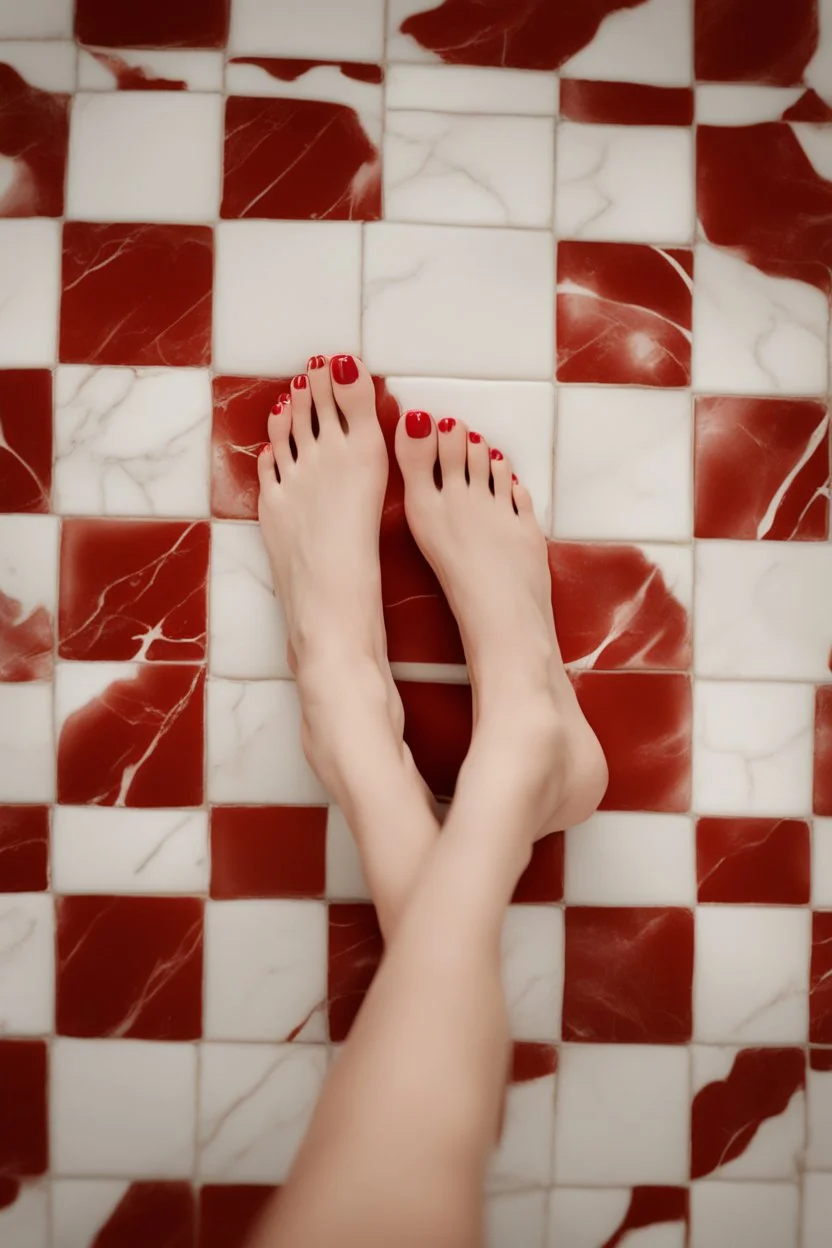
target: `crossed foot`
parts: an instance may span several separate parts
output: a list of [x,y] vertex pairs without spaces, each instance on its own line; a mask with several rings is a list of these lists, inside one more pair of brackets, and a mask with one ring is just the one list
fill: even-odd
[[[508,460],[460,421],[411,410],[399,420],[394,448],[405,482],[405,510],[410,529],[443,588],[461,631],[474,697],[474,738],[534,808],[531,838],[586,819],[597,808],[608,778],[601,746],[582,714],[564,669],[555,632],[545,537],[536,523],[529,494],[513,474]],[[404,767],[414,768],[403,738],[403,708],[390,671],[382,612],[378,540],[388,467],[370,373],[355,356],[313,357],[269,415],[269,440],[258,458],[260,492],[259,518],[277,590],[286,611],[289,633],[289,662],[297,677],[303,720],[303,744],[311,766],[342,806],[350,783],[341,762],[344,735],[357,731],[351,714],[357,698],[385,719]],[[434,472],[439,461],[441,488]]]

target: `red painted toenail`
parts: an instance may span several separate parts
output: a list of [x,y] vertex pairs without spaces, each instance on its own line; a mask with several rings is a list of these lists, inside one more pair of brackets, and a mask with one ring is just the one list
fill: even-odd
[[482,437],[478,432],[471,430],[468,436],[471,443],[479,444],[482,440]]
[[409,437],[419,439],[429,436],[432,427],[430,415],[424,411],[416,410],[411,410],[406,413],[405,418],[405,423],[406,431]]
[[519,480],[516,474],[512,473],[512,482],[515,484],[519,483]]
[[310,358],[306,367],[311,370],[316,370],[325,366],[326,362],[325,357],[317,355]]
[[450,432],[455,427],[456,423],[455,419],[447,417],[441,419],[438,423],[438,427],[439,431],[446,433]]
[[276,416],[280,414],[283,406],[282,401],[279,401],[272,406],[271,410],[271,414]]
[[265,442],[260,449],[259,454],[262,454],[266,452],[270,449],[270,442]]
[[302,390],[306,388],[308,384],[308,380],[305,374],[301,374],[293,377],[292,386],[298,390]]
[[492,448],[490,451],[490,459],[497,461],[503,460],[504,457],[501,451],[496,448]]
[[340,355],[332,358],[330,365],[332,376],[336,383],[342,385],[352,385],[358,380],[359,372],[355,359],[350,355]]
[[291,397],[289,393],[282,393],[279,397],[278,402],[281,404],[289,404],[291,401]]

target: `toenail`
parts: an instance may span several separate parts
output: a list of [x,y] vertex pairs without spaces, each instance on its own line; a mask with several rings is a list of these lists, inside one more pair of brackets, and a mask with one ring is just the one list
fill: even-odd
[[342,385],[351,385],[358,380],[359,372],[355,359],[350,355],[339,355],[332,358],[330,365],[332,376],[336,383]]
[[262,446],[257,454],[262,454],[266,452],[270,449],[270,443],[266,441]]
[[431,429],[431,418],[429,414],[423,411],[417,410],[411,410],[406,413],[405,418],[405,423],[406,431],[409,437],[419,439],[429,436]]
[[496,448],[492,448],[490,451],[490,459],[497,461],[503,460],[504,456],[500,450]]
[[306,388],[308,384],[308,380],[305,374],[301,374],[293,377],[292,386],[298,390],[302,390]]
[[291,401],[291,397],[289,393],[282,393],[279,397],[278,402],[281,404],[289,404]]
[[478,432],[471,430],[468,436],[471,443],[479,444],[482,440],[482,436]]
[[446,433],[450,432],[455,427],[456,423],[455,418],[445,417],[438,422],[438,428],[441,432]]
[[519,480],[516,474],[512,473],[512,482],[515,484],[519,483]]
[[312,356],[308,361],[307,368],[313,370],[319,369],[325,366],[327,360],[321,355]]
[[282,401],[278,401],[272,406],[271,410],[271,414],[276,416],[280,414],[283,406]]

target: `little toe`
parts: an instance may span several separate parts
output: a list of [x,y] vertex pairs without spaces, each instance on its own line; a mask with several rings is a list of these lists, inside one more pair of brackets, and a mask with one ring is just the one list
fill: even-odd
[[292,419],[291,431],[299,454],[314,441],[314,434],[312,420],[312,398],[311,391],[306,374],[300,374],[293,378],[290,386]]
[[533,504],[531,496],[528,491],[514,475],[512,478],[512,496],[515,507],[520,516],[535,523],[535,518]]
[[346,421],[349,431],[357,431],[378,424],[376,412],[375,393],[371,374],[363,362],[353,355],[336,355],[329,362],[329,373],[336,402]]
[[268,419],[268,433],[274,457],[279,473],[282,477],[293,461],[290,442],[290,438],[292,423],[292,412],[291,403],[288,395],[283,397],[272,406]]
[[427,498],[429,494],[437,494],[434,472],[437,453],[437,437],[435,425],[430,415],[423,411],[412,410],[403,414],[398,423],[395,436],[395,453],[404,478],[407,497],[412,501]]
[[498,448],[490,448],[490,464],[495,498],[510,504],[512,497],[512,470],[510,462]]
[[467,462],[469,482],[472,485],[487,486],[490,478],[490,463],[489,448],[487,443],[480,433],[474,430],[469,430],[468,434],[467,455]]
[[261,449],[257,457],[257,466],[260,489],[260,502],[268,504],[274,501],[279,492],[278,480],[275,471],[275,461],[271,443],[267,442]]
[[438,453],[442,476],[443,488],[457,484],[465,485],[466,448],[468,432],[466,424],[451,417],[444,417],[437,422],[438,438]]
[[340,432],[341,428],[338,412],[325,356],[319,355],[310,358],[307,365],[307,373],[319,429],[319,436],[334,432]]

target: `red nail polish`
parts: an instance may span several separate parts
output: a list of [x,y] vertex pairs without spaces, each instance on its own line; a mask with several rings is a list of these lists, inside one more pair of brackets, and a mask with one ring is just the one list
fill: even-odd
[[439,431],[446,433],[450,432],[456,425],[456,421],[454,418],[446,417],[437,422]]
[[270,443],[266,442],[261,447],[258,454],[262,454],[266,452],[266,451],[270,449]]
[[278,402],[281,404],[289,404],[291,401],[291,397],[289,393],[282,393],[279,397]]
[[418,410],[411,410],[406,413],[405,418],[405,425],[408,436],[412,438],[419,439],[427,437],[431,431],[431,419],[428,413]]
[[271,411],[271,415],[279,415],[282,410],[282,402],[279,401],[272,406]]
[[470,443],[479,444],[482,440],[482,436],[478,432],[471,430],[468,435]]
[[503,460],[504,456],[500,450],[496,448],[492,448],[490,451],[490,457],[492,460],[499,461]]
[[293,377],[292,386],[298,390],[302,390],[306,388],[308,384],[308,380],[305,374],[301,374]]
[[324,367],[326,362],[325,357],[319,355],[311,357],[308,361],[307,368],[311,370],[316,370]]
[[358,380],[359,372],[355,359],[350,355],[339,355],[332,358],[330,362],[331,374],[336,383],[342,385],[352,385]]
[[515,484],[519,483],[519,480],[516,474],[512,473],[512,482]]

